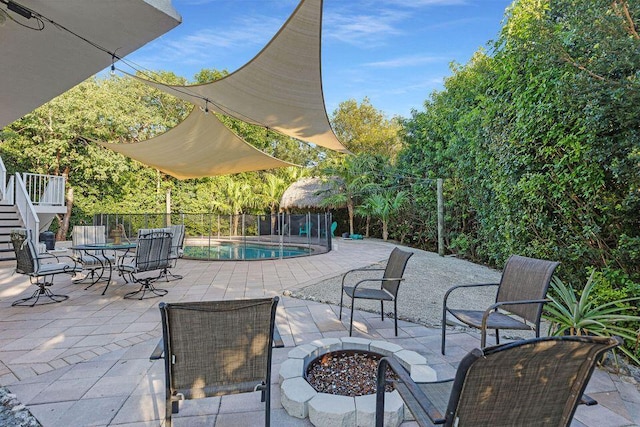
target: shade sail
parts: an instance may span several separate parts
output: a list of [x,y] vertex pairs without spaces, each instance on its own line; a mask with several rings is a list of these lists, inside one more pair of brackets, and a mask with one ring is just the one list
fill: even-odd
[[302,0],[294,12],[280,30],[258,55],[238,70],[219,80],[207,84],[187,86],[169,86],[145,80],[148,84],[189,102],[252,124],[259,125],[298,139],[340,152],[349,152],[337,139],[332,129],[325,109],[321,73],[321,50],[322,0]]
[[[82,39],[43,19],[32,18],[28,19],[11,10],[4,3],[0,3],[0,101],[0,128],[4,127],[110,65],[112,61],[111,55]],[[182,19],[172,7],[170,0],[131,0],[123,1],[87,0],[57,0],[53,1],[33,0],[17,0],[18,3],[63,26],[98,46],[123,57],[178,25]],[[19,24],[26,25],[37,29],[29,29]]]
[[98,142],[98,144],[160,170],[179,179],[184,179],[270,169],[296,165],[277,159],[262,152],[241,139],[216,118],[215,114],[205,114],[196,106],[183,122],[161,135],[142,142],[122,144]]

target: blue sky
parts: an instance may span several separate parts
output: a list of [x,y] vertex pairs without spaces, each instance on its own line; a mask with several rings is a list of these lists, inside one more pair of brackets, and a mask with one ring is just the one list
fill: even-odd
[[[360,102],[367,96],[374,107],[391,117],[395,115],[409,117],[412,109],[422,110],[424,102],[432,91],[442,88],[443,79],[451,74],[449,66],[450,62],[467,63],[474,52],[496,38],[501,27],[505,10],[512,0],[324,0],[322,55],[323,85],[327,112],[331,114],[343,100],[354,99]],[[184,18],[181,25],[125,58],[149,69],[171,71],[190,80],[203,68],[233,71],[245,64],[273,37],[298,4],[298,0],[172,0],[173,5]]]

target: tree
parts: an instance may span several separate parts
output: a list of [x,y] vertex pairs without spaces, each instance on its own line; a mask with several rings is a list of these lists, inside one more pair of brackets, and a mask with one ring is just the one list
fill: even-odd
[[351,151],[357,154],[364,153],[384,155],[393,158],[401,147],[401,140],[398,133],[401,128],[397,120],[388,120],[383,113],[373,107],[366,96],[359,106],[356,100],[350,100],[340,103],[338,108],[333,112],[331,121],[337,137]]
[[393,216],[403,207],[407,199],[407,194],[403,191],[395,192],[392,190],[388,189],[379,193],[374,193],[368,196],[365,201],[370,208],[371,215],[380,219],[383,227],[382,236],[384,241],[388,241],[388,225],[391,218]]

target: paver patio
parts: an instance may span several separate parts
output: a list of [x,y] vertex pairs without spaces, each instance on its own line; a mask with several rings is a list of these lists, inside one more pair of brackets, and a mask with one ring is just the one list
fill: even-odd
[[[55,293],[70,295],[69,300],[56,304],[34,307],[11,307],[11,302],[33,291],[28,279],[13,272],[11,263],[0,266],[0,385],[7,386],[44,426],[159,426],[164,413],[164,362],[148,360],[161,334],[158,304],[161,300],[169,302],[259,297],[277,295],[282,296],[277,313],[277,323],[286,346],[273,352],[272,424],[276,426],[311,426],[309,421],[290,417],[281,405],[278,375],[280,365],[294,346],[321,338],[344,337],[348,335],[349,316],[338,321],[336,306],[282,297],[283,291],[300,288],[340,274],[352,268],[364,267],[387,258],[394,245],[374,240],[348,241],[337,239],[332,252],[321,255],[283,260],[211,262],[180,260],[173,273],[184,275],[184,279],[159,285],[169,290],[167,297],[140,301],[121,298],[133,288],[119,279],[112,284],[105,296],[100,295],[103,287],[98,285],[87,290],[64,277],[56,278]],[[400,321],[399,337],[394,336],[392,319],[382,322],[376,314],[356,311],[354,335],[394,343],[423,355],[441,378],[449,378],[454,374],[456,364],[468,350],[479,345],[479,337],[476,333],[458,331],[448,334],[447,356],[440,355],[440,330]],[[572,426],[640,426],[640,396],[637,385],[602,370],[597,369],[586,391],[601,403],[592,407],[579,406]],[[183,402],[180,412],[174,418],[176,426],[263,426],[263,409],[258,392]],[[404,422],[403,426],[414,426],[414,422]]]

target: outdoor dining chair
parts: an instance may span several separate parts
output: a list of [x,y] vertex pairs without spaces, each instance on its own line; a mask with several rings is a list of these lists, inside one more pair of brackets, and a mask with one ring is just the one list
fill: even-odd
[[176,303],[163,303],[159,305],[162,320],[163,336],[161,343],[151,356],[152,360],[164,358],[165,374],[165,427],[172,427],[172,413],[178,413],[180,400],[195,399],[250,392],[261,391],[261,399],[265,404],[265,427],[270,425],[272,343],[274,335],[276,309],[279,297],[272,298]]
[[[396,247],[391,253],[387,262],[386,268],[363,268],[350,270],[343,275],[342,280],[339,319],[342,319],[343,298],[345,294],[352,299],[351,304],[351,314],[350,321],[349,336],[352,335],[355,300],[357,299],[380,300],[381,318],[383,322],[384,318],[384,301],[392,301],[394,305],[394,317],[395,335],[398,336],[397,309],[397,298],[400,282],[404,280],[403,276],[407,263],[413,252],[404,251]],[[346,286],[345,283],[348,275],[355,272],[369,273],[368,272],[384,271],[382,278],[367,278],[360,280],[353,286]],[[362,285],[372,283],[380,283],[380,289],[361,286]]]
[[[145,234],[139,234],[135,254],[133,257],[121,257],[118,267],[122,275],[127,275],[131,278],[132,282],[140,284],[140,288],[136,291],[129,292],[124,295],[125,299],[137,298],[142,299],[147,295],[149,297],[157,297],[166,295],[168,291],[165,289],[156,288],[154,284],[162,275],[166,268],[170,267],[170,261],[169,259],[172,237],[170,232],[156,230]],[[156,275],[150,274],[156,272]]]
[[175,268],[178,259],[182,257],[184,253],[184,248],[183,250],[185,235],[185,226],[182,224],[178,224],[169,226],[170,233],[172,234],[172,240],[169,258],[171,265],[164,270],[163,274],[167,281],[174,280],[179,280],[184,278],[180,275],[175,274],[170,271],[170,268]]
[[[481,329],[481,347],[486,347],[486,339],[487,329],[495,329],[497,345],[499,341],[499,330],[503,329],[512,330],[534,330],[537,338],[539,336],[542,311],[549,285],[555,270],[559,264],[558,262],[537,259],[514,255],[507,260],[499,283],[460,285],[450,288],[445,294],[443,301],[441,351],[445,355],[447,317],[448,313],[467,326]],[[448,300],[451,294],[455,291],[469,292],[469,288],[492,286],[498,287],[495,302],[485,310],[454,309],[448,306]]]
[[[400,362],[392,356],[382,358],[378,366],[376,401],[376,427],[383,427],[384,413],[385,385],[391,381],[420,426],[442,425],[455,426],[570,426],[578,404],[583,403],[590,405],[598,403],[583,394],[598,360],[603,353],[621,344],[622,340],[616,337],[565,336],[536,338],[470,351],[460,362],[454,379],[427,383],[415,383]],[[385,380],[385,374],[388,368],[397,374],[397,380]]]
[[[30,230],[23,228],[18,229],[12,229],[10,237],[15,253],[16,259],[16,272],[22,274],[28,275],[31,283],[39,288],[29,297],[20,299],[12,303],[12,306],[35,306],[37,303],[42,305],[60,302],[68,299],[68,295],[60,295],[52,293],[50,288],[53,284],[53,279],[55,275],[62,274],[67,274],[74,275],[82,270],[82,267],[69,257],[57,256],[50,254],[37,254]],[[60,262],[60,258],[68,258],[70,262]],[[48,299],[40,301],[41,297]]]

